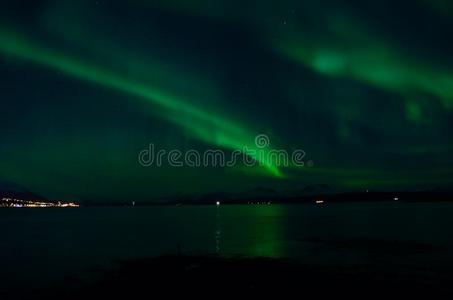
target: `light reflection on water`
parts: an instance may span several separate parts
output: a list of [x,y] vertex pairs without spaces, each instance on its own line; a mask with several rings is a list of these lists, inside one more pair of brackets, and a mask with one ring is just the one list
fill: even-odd
[[221,223],[220,214],[220,208],[218,204],[216,207],[216,221],[215,240],[215,251],[218,256],[221,252],[221,232],[220,221]]

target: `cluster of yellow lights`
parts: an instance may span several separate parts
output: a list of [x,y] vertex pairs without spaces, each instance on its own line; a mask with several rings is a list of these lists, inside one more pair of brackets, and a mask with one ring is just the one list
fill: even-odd
[[0,207],[10,207],[19,208],[23,207],[32,208],[56,207],[78,207],[80,206],[76,203],[70,202],[63,202],[65,203],[59,202],[55,203],[51,202],[36,201],[30,200],[26,200],[11,198],[2,198],[0,203]]

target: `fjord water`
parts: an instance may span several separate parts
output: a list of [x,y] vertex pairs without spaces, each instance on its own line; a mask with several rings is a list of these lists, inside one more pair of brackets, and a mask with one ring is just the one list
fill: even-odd
[[278,257],[295,259],[312,264],[324,264],[347,265],[387,262],[427,266],[451,264],[451,250],[453,246],[453,203],[416,203],[386,202],[382,203],[361,203],[282,205],[159,206],[141,207],[98,207],[67,209],[0,209],[0,223],[2,230],[0,253],[2,264],[0,275],[3,284],[37,286],[58,280],[64,282],[97,266],[107,267],[116,260],[137,259],[162,255],[188,254],[201,255],[207,254]]

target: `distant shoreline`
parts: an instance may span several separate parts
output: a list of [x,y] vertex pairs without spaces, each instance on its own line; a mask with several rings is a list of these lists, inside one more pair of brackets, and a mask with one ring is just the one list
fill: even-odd
[[[191,205],[195,206],[216,205],[270,205],[289,204],[293,205],[302,204],[315,204],[322,205],[340,203],[385,203],[389,202],[418,203],[426,203],[453,202],[453,192],[426,191],[412,192],[403,191],[385,192],[380,192],[371,191],[367,192],[359,192],[327,193],[295,196],[289,195],[271,195],[253,196],[231,195],[226,194],[220,195],[218,194],[168,199],[137,200],[135,201],[129,200],[121,202],[97,201],[83,201],[69,208],[86,207],[136,207],[159,206],[186,206]],[[63,205],[51,205],[46,207],[37,207],[40,208],[59,208]],[[16,208],[14,207],[9,207],[0,204],[0,208]],[[20,207],[24,209],[30,207]]]
[[163,201],[149,202],[144,200],[135,202],[133,206],[131,202],[103,202],[99,203],[91,202],[81,202],[81,207],[121,207],[128,206],[132,207],[157,206],[184,206],[191,205],[195,206],[216,205],[218,201],[220,205],[267,205],[290,204],[318,204],[349,203],[376,203],[393,202],[416,203],[453,202],[453,192],[434,192],[430,191],[412,192],[397,191],[393,192],[371,192],[355,192],[320,194],[300,196],[290,196],[284,195],[243,197],[225,196],[218,196],[205,197],[207,196],[179,199],[174,199]]

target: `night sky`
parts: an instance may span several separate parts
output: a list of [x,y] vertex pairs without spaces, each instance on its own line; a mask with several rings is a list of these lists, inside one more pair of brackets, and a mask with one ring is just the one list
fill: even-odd
[[[30,1],[0,0],[0,181],[18,185],[51,199],[115,201],[134,199],[154,201],[157,197],[216,192],[243,192],[260,186],[286,191],[313,184],[327,184],[338,190],[413,190],[450,187],[453,182],[453,2],[448,0],[380,1],[321,1],[281,0],[277,1],[129,0]],[[257,133],[269,135],[272,148],[288,150],[303,149],[310,167],[282,167],[271,164],[259,167],[143,167],[137,161],[137,154],[151,143],[163,149],[221,149],[228,152],[252,144]]]

